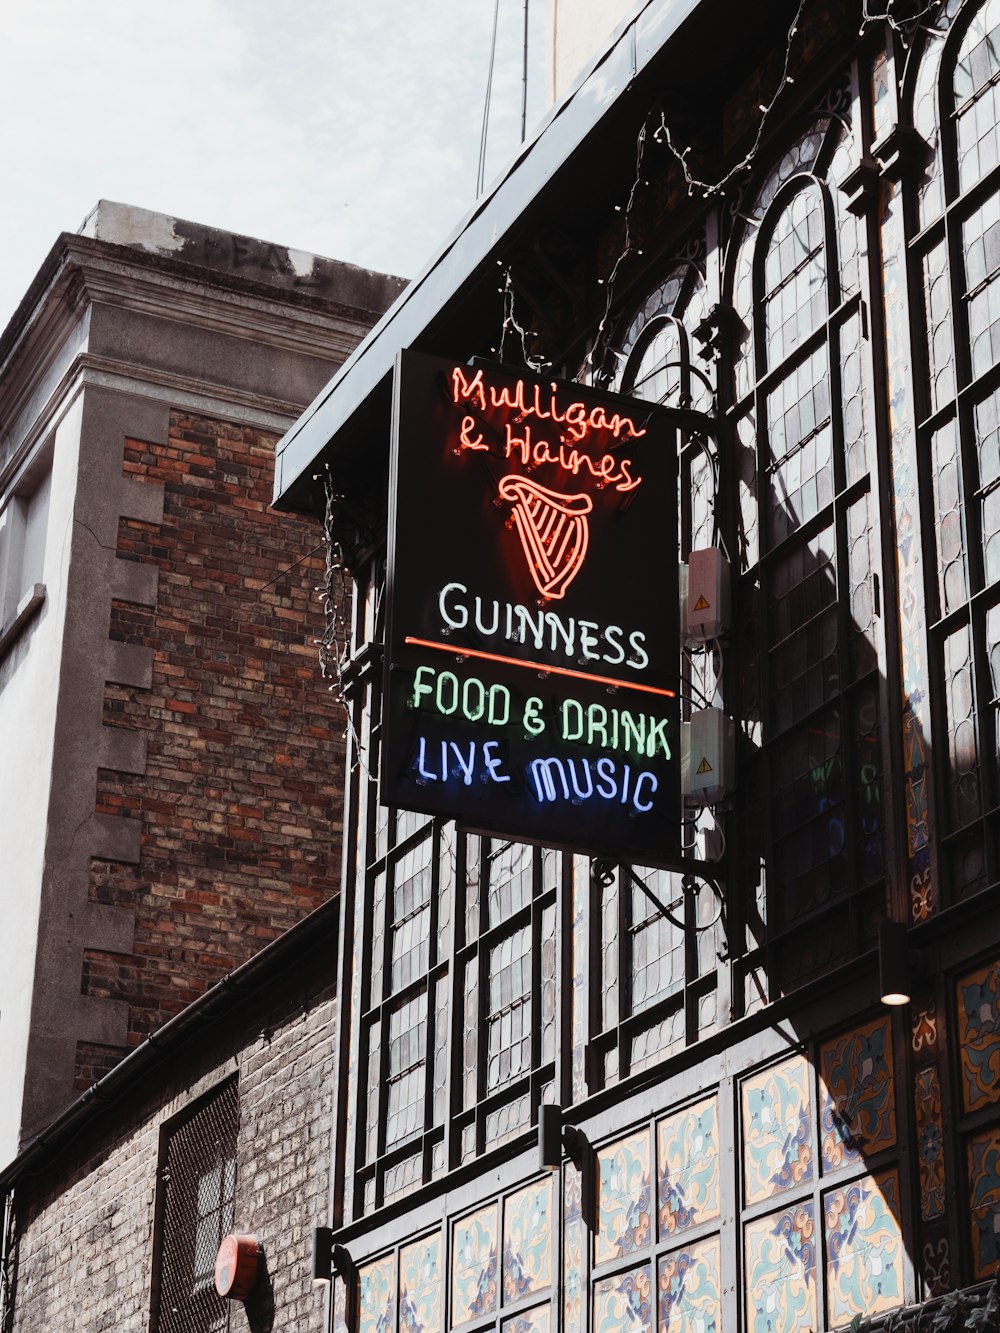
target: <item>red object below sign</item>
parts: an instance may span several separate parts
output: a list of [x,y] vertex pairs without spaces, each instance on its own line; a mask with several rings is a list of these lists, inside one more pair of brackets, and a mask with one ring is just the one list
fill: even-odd
[[262,1244],[257,1236],[250,1234],[225,1236],[220,1246],[215,1265],[215,1287],[220,1296],[233,1300],[244,1301],[251,1293],[257,1281],[262,1253]]

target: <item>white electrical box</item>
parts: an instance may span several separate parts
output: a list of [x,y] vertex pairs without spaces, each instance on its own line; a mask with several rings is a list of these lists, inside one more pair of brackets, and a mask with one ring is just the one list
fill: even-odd
[[717,546],[690,552],[687,564],[686,595],[686,618],[682,601],[682,625],[686,625],[686,636],[689,641],[702,643],[719,637],[729,629],[731,620],[731,586],[729,561]]
[[713,805],[732,792],[735,786],[735,724],[721,709],[709,708],[692,713],[690,722],[682,723],[682,790],[685,797],[694,804]]

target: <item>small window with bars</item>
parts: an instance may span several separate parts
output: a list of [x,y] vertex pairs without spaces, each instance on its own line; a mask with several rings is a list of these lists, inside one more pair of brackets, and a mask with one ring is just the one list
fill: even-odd
[[222,1239],[234,1229],[238,1097],[236,1080],[231,1080],[165,1128],[160,1173],[161,1202],[158,1245],[159,1291],[154,1327],[157,1333],[218,1333],[229,1328],[229,1303],[217,1295],[213,1281],[216,1256]]

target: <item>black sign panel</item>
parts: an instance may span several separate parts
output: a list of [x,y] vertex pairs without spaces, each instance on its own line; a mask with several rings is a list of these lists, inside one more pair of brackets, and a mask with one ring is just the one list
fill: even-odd
[[679,847],[678,571],[676,429],[663,409],[545,377],[484,365],[465,365],[403,351],[396,367],[390,531],[389,604],[381,796],[384,803],[459,818],[466,826],[509,837],[654,863],[674,863]]

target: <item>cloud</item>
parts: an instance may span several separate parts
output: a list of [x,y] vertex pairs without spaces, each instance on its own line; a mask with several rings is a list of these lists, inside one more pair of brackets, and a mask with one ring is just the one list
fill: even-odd
[[[488,0],[433,0],[417,6],[410,0],[302,0],[279,8],[270,0],[173,0],[168,9],[145,0],[34,0],[30,6],[6,6],[0,24],[0,76],[7,106],[19,109],[0,139],[0,172],[5,186],[0,207],[0,328],[60,231],[75,229],[99,197],[111,198],[408,276],[422,267],[473,200],[493,13]],[[501,0],[501,40],[495,76],[488,179],[518,143],[520,111],[521,2]]]

